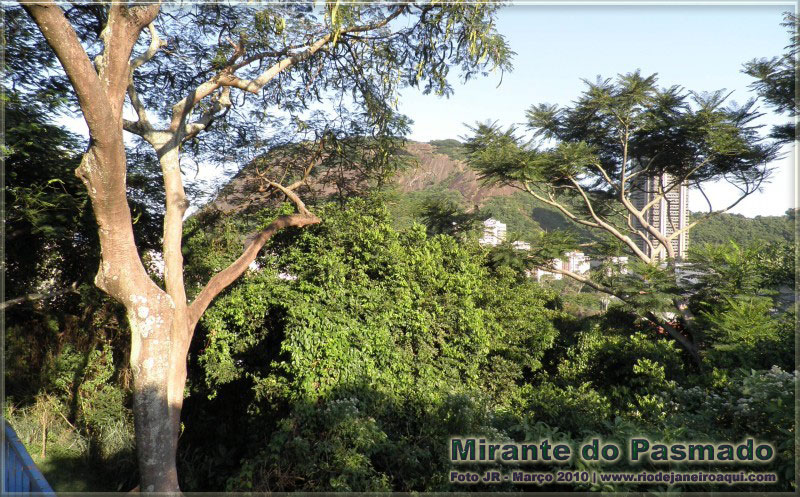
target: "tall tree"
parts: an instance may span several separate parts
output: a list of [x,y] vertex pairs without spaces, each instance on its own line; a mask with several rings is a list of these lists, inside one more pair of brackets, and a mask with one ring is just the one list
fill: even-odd
[[[786,114],[793,118],[797,115],[797,89],[800,85],[800,77],[797,71],[796,60],[800,47],[800,21],[796,14],[786,13],[783,25],[789,29],[791,42],[786,48],[786,53],[778,57],[754,59],[744,65],[743,72],[757,80],[750,85],[757,93],[780,113]],[[787,143],[796,140],[796,131],[794,122],[773,126],[772,137]]]
[[[290,123],[284,142],[319,138],[322,148],[349,135],[372,135],[379,146],[360,158],[384,166],[394,135],[404,132],[407,123],[391,108],[399,87],[411,85],[444,95],[451,91],[447,78],[449,65],[459,66],[465,79],[493,68],[507,69],[511,53],[493,26],[494,5],[468,2],[444,5],[401,3],[394,5],[362,5],[331,1],[316,9],[312,4],[233,5],[199,4],[182,9],[155,4],[135,6],[114,2],[103,4],[71,4],[66,11],[52,1],[23,3],[65,71],[89,130],[90,142],[76,173],[87,189],[97,223],[102,257],[94,283],[125,306],[130,327],[136,434],[142,491],[179,491],[175,459],[186,376],[187,352],[197,321],[214,298],[241,275],[273,234],[286,227],[303,227],[320,222],[297,194],[320,159],[313,156],[289,169],[262,175],[265,187],[285,196],[295,204],[297,213],[279,217],[250,239],[240,258],[213,276],[190,302],[183,278],[182,227],[188,203],[181,171],[181,156],[188,151],[205,160],[215,154],[218,162],[232,161],[260,146],[276,143],[263,134]],[[163,233],[164,289],[147,275],[137,249],[126,191],[127,155],[124,130],[139,137],[154,150],[160,163],[166,196]],[[137,120],[125,118],[126,104]]]
[[[644,76],[637,72],[619,76],[616,80],[598,78],[596,82],[585,81],[587,89],[570,108],[544,104],[534,105],[527,112],[527,127],[533,138],[527,142],[512,128],[504,130],[493,124],[478,124],[466,145],[469,151],[468,161],[488,181],[512,185],[526,192],[539,201],[557,209],[575,224],[600,232],[645,265],[654,266],[663,258],[672,263],[676,256],[673,241],[699,223],[731,208],[759,189],[770,173],[769,162],[778,156],[777,145],[763,141],[753,121],[759,116],[753,100],[741,106],[725,105],[726,97],[722,91],[705,94],[688,92],[679,87],[658,88],[656,75]],[[647,211],[657,203],[670,202],[668,195],[685,184],[700,191],[708,202],[708,212],[696,216],[682,227],[676,226],[671,234],[663,233],[657,224],[648,220]],[[560,273],[629,302],[646,293],[641,287],[626,293],[603,282],[602,273],[595,278],[563,269],[553,269],[549,258],[541,258],[537,264],[545,270]],[[738,197],[726,205],[715,207],[703,189],[706,182],[727,181],[740,191]],[[644,206],[636,206],[630,195],[643,190],[639,180],[650,177],[663,178]],[[647,311],[649,318],[670,330],[670,334],[697,357],[697,347],[680,332]],[[675,303],[686,319],[688,310],[684,299],[676,299]]]

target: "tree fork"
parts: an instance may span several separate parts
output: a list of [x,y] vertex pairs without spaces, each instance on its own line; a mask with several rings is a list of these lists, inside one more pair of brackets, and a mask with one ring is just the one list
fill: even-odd
[[[245,57],[243,44],[233,44],[236,52],[222,69],[197,74],[200,84],[177,95],[165,129],[158,129],[149,121],[145,103],[136,92],[134,71],[166,45],[158,35],[154,21],[160,10],[160,3],[132,8],[121,2],[111,2],[106,11],[108,16],[99,37],[103,51],[91,62],[75,30],[54,0],[23,4],[58,57],[72,86],[89,129],[90,145],[77,172],[87,188],[99,229],[101,263],[94,283],[125,306],[131,330],[131,367],[134,377],[134,408],[141,491],[180,493],[176,468],[176,454],[187,370],[186,358],[195,326],[213,299],[245,272],[274,233],[289,227],[301,228],[321,222],[293,191],[300,183],[285,186],[270,181],[270,185],[296,204],[297,213],[279,217],[254,237],[237,260],[211,277],[190,305],[186,298],[181,247],[184,215],[188,206],[180,172],[180,146],[225,114],[232,105],[230,94],[232,88],[256,94],[280,74],[327,50],[341,35],[378,30],[411,9],[405,5],[388,8],[386,14],[366,8],[367,19],[363,24],[336,27],[321,23],[322,28],[305,32],[302,43]],[[135,243],[126,189],[126,152],[122,130],[137,134],[153,146],[161,164],[166,200],[163,241],[165,291],[158,287],[145,271]],[[132,59],[133,49],[145,27],[149,29],[150,43],[145,52]],[[254,62],[267,64],[251,79],[242,79],[234,72]],[[456,50],[450,60],[480,66],[487,65]],[[139,120],[134,123],[121,116],[127,96]],[[505,66],[508,57],[504,46],[488,57]],[[211,104],[195,117],[195,106],[208,97]],[[473,17],[462,16],[465,30],[473,34]],[[406,49],[418,49],[405,40]],[[465,41],[450,42],[466,48]],[[433,7],[421,8],[422,15]]]
[[[174,360],[173,329],[177,323],[186,323],[185,300],[182,319],[172,297],[156,286],[146,273],[136,248],[126,190],[126,155],[122,133],[122,110],[128,85],[128,66],[131,52],[141,30],[155,18],[159,4],[129,9],[118,4],[112,5],[107,25],[101,36],[105,46],[102,54],[93,66],[60,7],[51,1],[38,4],[23,4],[58,58],[76,92],[81,110],[90,130],[90,144],[76,173],[87,189],[97,223],[101,250],[101,261],[94,284],[124,305],[131,330],[131,365],[134,387],[134,412],[137,448],[142,490],[150,492],[179,492],[175,460],[177,441],[176,411],[170,403],[170,377],[180,378],[180,373],[170,375],[170,365]],[[179,351],[185,348],[181,341]]]

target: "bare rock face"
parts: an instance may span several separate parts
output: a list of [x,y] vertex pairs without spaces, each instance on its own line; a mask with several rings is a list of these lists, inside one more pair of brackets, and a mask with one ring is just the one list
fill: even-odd
[[516,191],[512,186],[492,187],[484,185],[476,173],[463,162],[436,152],[435,147],[428,143],[409,142],[405,149],[418,160],[418,166],[406,171],[399,176],[396,181],[401,191],[406,192],[418,191],[435,186],[443,186],[461,193],[469,205],[480,205],[487,199],[494,196],[503,196],[510,195]]
[[[299,165],[304,167],[313,161],[317,166],[320,162],[320,158],[311,156],[311,147],[301,145],[292,148],[276,149],[255,159],[245,166],[221,189],[219,194],[203,209],[218,211],[225,214],[238,212],[259,210],[269,205],[273,205],[283,197],[269,187],[264,177],[286,176],[289,171]],[[304,197],[310,194],[320,194],[312,190],[317,190],[324,184],[323,175],[312,178],[309,184],[301,186],[298,190],[299,194]]]
[[[412,165],[397,175],[392,181],[401,192],[413,192],[435,187],[441,187],[460,192],[468,205],[481,205],[490,197],[512,195],[516,190],[509,186],[500,187],[484,185],[475,172],[462,161],[436,151],[436,147],[428,143],[408,142],[404,149],[410,156]],[[279,200],[281,196],[265,186],[258,174],[264,170],[254,162],[247,165],[222,188],[219,195],[206,207],[224,213],[229,213],[262,208]],[[323,172],[309,179],[297,192],[304,198],[330,195],[337,192],[337,185],[331,181],[330,175]],[[279,151],[271,161],[282,162],[293,160]],[[358,178],[343,178],[351,181]]]
[[228,184],[223,188],[219,194],[207,207],[213,209],[218,210],[225,214],[266,206],[274,202],[274,195],[269,192],[265,191],[258,177],[252,174],[248,174],[248,168],[246,167],[232,178]]

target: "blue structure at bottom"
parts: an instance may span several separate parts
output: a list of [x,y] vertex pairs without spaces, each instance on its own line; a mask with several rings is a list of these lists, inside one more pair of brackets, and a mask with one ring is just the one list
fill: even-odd
[[3,495],[12,492],[26,494],[45,494],[55,496],[54,492],[33,461],[12,427],[4,419],[5,427],[4,454],[4,472],[3,487],[0,491]]

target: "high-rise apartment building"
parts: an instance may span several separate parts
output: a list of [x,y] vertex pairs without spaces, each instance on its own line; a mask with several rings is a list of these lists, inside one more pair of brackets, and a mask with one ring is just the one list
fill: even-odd
[[[665,237],[683,229],[689,224],[688,182],[678,185],[674,185],[675,179],[670,175],[666,173],[657,176],[639,176],[632,181],[630,197],[632,203],[637,209],[641,210],[655,199],[661,191],[669,190],[661,199],[655,202],[644,214],[645,221],[656,229]],[[648,234],[648,238],[656,249],[656,253],[652,253],[649,246],[641,239],[637,240],[639,247],[650,257],[657,259],[666,259],[666,251],[653,235]],[[681,259],[685,257],[688,246],[688,231],[685,231],[672,240],[672,245],[676,258]],[[641,223],[631,215],[633,226],[638,230],[645,231]]]
[[483,234],[479,241],[480,244],[486,246],[496,246],[505,241],[507,229],[506,224],[492,218],[489,218],[483,222],[484,227]]

